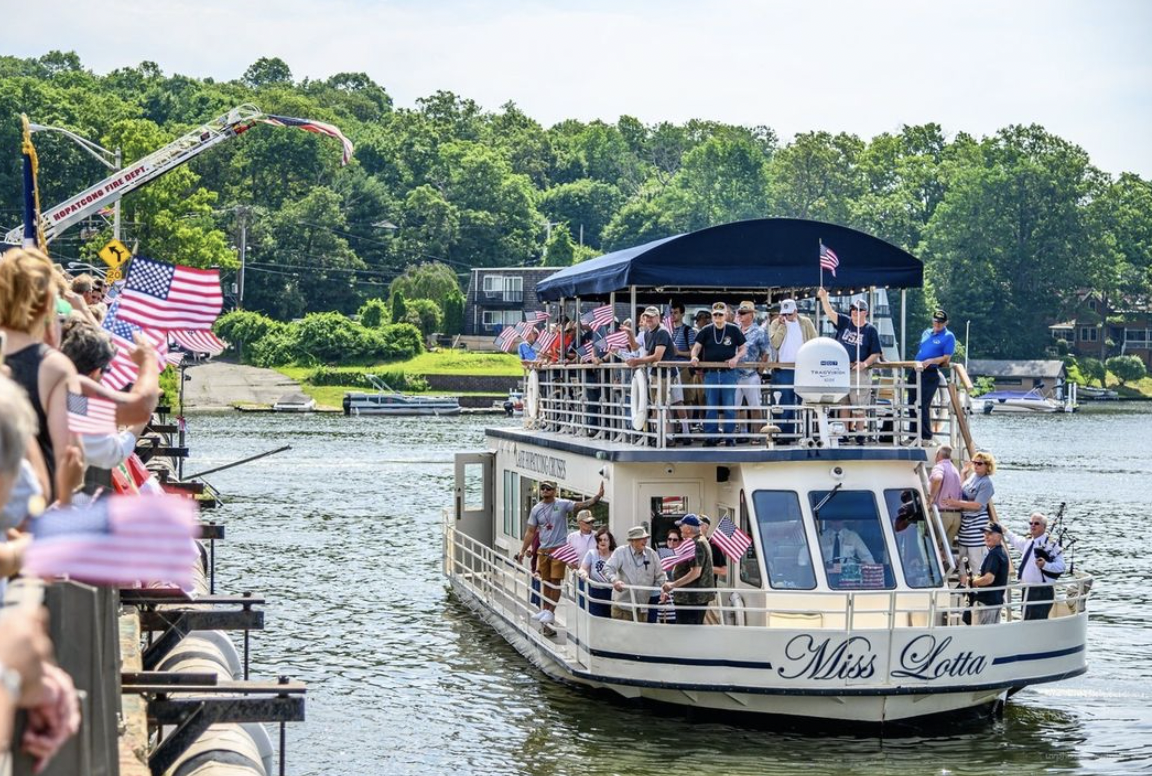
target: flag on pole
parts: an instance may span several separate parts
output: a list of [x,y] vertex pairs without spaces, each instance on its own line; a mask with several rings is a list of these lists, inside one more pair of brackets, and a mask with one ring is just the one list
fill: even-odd
[[558,332],[550,331],[542,331],[535,344],[535,347],[538,353],[544,354],[557,347],[559,343],[559,336]]
[[336,126],[315,120],[272,115],[267,115],[261,122],[269,125],[281,127],[292,127],[314,133],[326,135],[340,140],[343,148],[342,161],[342,166],[348,164],[354,152],[354,145]]
[[679,564],[693,559],[695,555],[695,541],[684,540],[680,545],[675,552],[662,559],[661,564],[663,570],[667,572]]
[[534,322],[523,321],[515,325],[515,331],[522,339],[527,339],[529,332],[536,330]]
[[577,564],[580,560],[579,553],[577,549],[570,544],[566,543],[552,550],[549,554],[554,559],[571,566]]
[[835,253],[821,242],[819,246],[820,265],[822,269],[826,269],[830,271],[833,277],[836,277],[836,270],[839,265],[839,259]]
[[527,312],[527,310],[524,314],[526,322],[537,324],[549,320],[550,314],[544,311],[537,311]]
[[47,246],[40,217],[40,207],[38,187],[38,158],[32,141],[30,123],[26,115],[21,114],[23,137],[22,147],[23,165],[24,218],[23,229],[23,248],[37,248],[47,253]]
[[672,310],[669,306],[666,310],[661,323],[661,327],[667,331],[670,335],[674,335]]
[[143,326],[167,330],[208,330],[222,311],[223,299],[218,270],[206,270],[170,264],[138,256],[132,259],[120,299],[120,316],[123,320]]
[[594,330],[611,324],[614,319],[614,313],[612,305],[603,305],[592,310],[581,316],[581,322],[587,325]]
[[221,340],[208,330],[172,330],[168,333],[172,340],[186,351],[206,354],[213,356],[220,355],[227,347],[227,343]]
[[739,561],[752,543],[751,537],[739,529],[729,517],[723,517],[709,536],[710,542],[720,548],[731,561]]
[[69,431],[78,434],[113,434],[117,433],[116,416],[116,406],[114,402],[100,397],[88,397],[67,391],[66,401]]
[[105,372],[102,383],[118,391],[136,380],[138,368],[129,355],[136,348],[135,337],[138,333],[155,348],[159,358],[164,359],[168,351],[166,335],[162,331],[144,328],[122,320],[119,316],[120,300],[115,300],[110,306],[102,323],[102,327],[112,338],[116,353]]
[[98,501],[86,507],[73,507],[50,510],[31,522],[33,541],[26,551],[23,572],[35,576],[66,576],[91,584],[129,585],[139,582],[166,582],[188,589],[193,581],[193,568],[199,560],[199,553],[193,540],[197,533],[196,508],[190,500],[172,496],[116,496]]
[[592,342],[589,342],[578,348],[578,352],[581,363],[590,363],[594,361],[596,357],[595,347]]
[[514,349],[516,337],[518,336],[517,331],[514,327],[504,327],[495,339],[495,343],[502,352],[509,353]]

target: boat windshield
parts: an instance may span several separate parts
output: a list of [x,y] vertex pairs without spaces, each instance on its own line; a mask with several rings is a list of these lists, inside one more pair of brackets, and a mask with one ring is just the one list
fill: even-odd
[[927,517],[919,493],[913,489],[890,489],[883,491],[906,583],[911,588],[929,588],[941,586],[943,579],[932,537],[928,529]]
[[753,493],[753,503],[770,586],[774,589],[796,589],[811,590],[817,586],[798,496],[795,491],[772,491],[760,490]]
[[820,509],[817,529],[820,539],[820,550],[829,585],[834,590],[889,589],[894,588],[894,575],[885,543],[875,496],[871,491],[839,490],[835,499],[829,499],[830,491],[810,491],[809,497],[812,508],[824,502]]

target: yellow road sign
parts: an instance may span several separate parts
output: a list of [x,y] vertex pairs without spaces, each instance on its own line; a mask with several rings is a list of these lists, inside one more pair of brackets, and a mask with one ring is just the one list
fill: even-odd
[[108,265],[114,268],[121,266],[131,257],[131,253],[127,247],[120,241],[113,239],[102,248],[97,255]]
[[111,283],[121,279],[123,277],[120,269],[116,267],[113,267],[106,271],[104,278],[106,283]]

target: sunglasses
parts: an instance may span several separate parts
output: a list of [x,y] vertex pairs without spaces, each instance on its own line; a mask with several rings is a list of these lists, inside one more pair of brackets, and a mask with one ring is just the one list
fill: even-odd
[[667,542],[672,543],[677,543],[681,541],[681,538],[671,536],[667,538]]
[[975,460],[974,462],[973,460],[973,465],[979,465],[986,466],[988,462],[981,460]]
[[1036,521],[1029,522],[1030,527],[1031,526],[1040,526],[1044,525],[1043,523]]
[[710,315],[714,318],[719,317],[725,317],[725,313],[717,312],[715,312]]

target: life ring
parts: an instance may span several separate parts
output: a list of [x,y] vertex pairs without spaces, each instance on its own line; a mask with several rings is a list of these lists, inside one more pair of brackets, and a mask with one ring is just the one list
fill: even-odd
[[631,388],[631,407],[632,411],[631,424],[634,431],[643,431],[647,424],[649,413],[649,392],[647,375],[644,369],[634,369]]
[[538,418],[539,412],[539,397],[540,393],[539,382],[539,376],[537,371],[533,370],[528,372],[523,402],[523,413],[525,418],[530,421],[534,421]]

